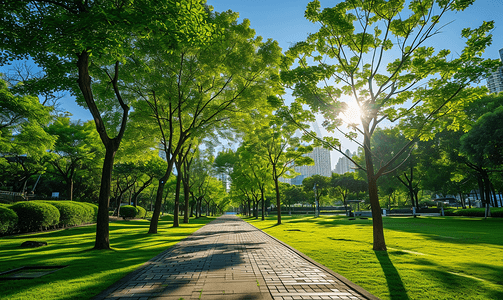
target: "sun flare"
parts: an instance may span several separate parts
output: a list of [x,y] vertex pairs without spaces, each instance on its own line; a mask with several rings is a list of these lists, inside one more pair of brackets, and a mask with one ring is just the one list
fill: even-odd
[[350,125],[359,125],[361,122],[361,111],[358,105],[353,101],[347,101],[349,102],[344,102],[345,104],[345,108],[340,112],[339,116],[345,124]]

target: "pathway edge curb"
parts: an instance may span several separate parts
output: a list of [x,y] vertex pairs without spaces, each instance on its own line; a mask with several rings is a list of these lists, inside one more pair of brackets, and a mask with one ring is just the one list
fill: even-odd
[[328,273],[335,277],[354,290],[364,297],[370,300],[382,300],[364,289],[360,286],[354,283],[348,279],[337,273],[325,266],[317,262],[308,256],[301,252],[284,242],[270,235],[264,231],[258,228],[252,224],[242,219],[245,223],[246,222],[258,230],[262,232],[274,240],[283,245],[300,256],[304,259],[314,264]]

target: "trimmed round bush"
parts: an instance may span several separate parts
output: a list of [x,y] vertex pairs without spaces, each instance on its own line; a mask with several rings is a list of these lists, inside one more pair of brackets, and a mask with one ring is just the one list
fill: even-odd
[[120,216],[124,218],[145,218],[146,214],[146,210],[142,207],[138,206],[136,207],[129,205],[124,205],[126,206],[121,206],[120,211]]
[[3,235],[12,231],[13,231],[16,226],[18,221],[18,217],[15,211],[5,206],[0,206],[0,235]]
[[136,216],[137,211],[135,207],[130,205],[120,206],[120,217],[127,218],[135,218]]
[[48,203],[54,206],[59,210],[60,214],[60,218],[59,225],[63,227],[80,225],[88,222],[89,216],[87,216],[89,213],[85,207],[80,205],[75,202],[71,201],[45,201],[43,202]]
[[84,208],[85,212],[84,219],[85,220],[84,223],[92,223],[96,222],[97,218],[98,210],[98,206],[94,204],[86,202],[78,202],[74,201],[73,203],[74,203]]
[[143,207],[139,206],[137,206],[136,209],[137,209],[137,213],[136,217],[139,218],[144,218],[146,217],[146,213],[147,213],[145,209]]
[[34,201],[28,202],[19,202],[11,206],[11,209],[15,211],[18,216],[18,221],[17,228],[23,232],[36,231],[47,228],[55,226],[59,223],[60,214],[58,209],[52,205],[47,203],[40,202]]

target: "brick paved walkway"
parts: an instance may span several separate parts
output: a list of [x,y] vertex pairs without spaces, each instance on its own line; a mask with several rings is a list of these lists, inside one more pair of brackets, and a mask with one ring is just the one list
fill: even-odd
[[378,299],[350,281],[320,265],[293,249],[275,239],[235,216],[225,215],[206,225],[190,236],[148,262],[98,295],[93,299],[160,299],[164,300],[179,299],[223,300],[228,299],[257,299],[281,300],[292,299]]

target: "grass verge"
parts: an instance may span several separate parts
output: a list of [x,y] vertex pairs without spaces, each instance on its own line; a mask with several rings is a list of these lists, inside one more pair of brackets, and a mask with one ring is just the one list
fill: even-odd
[[[159,221],[158,234],[147,234],[150,222],[146,220],[119,221],[110,223],[110,242],[113,249],[109,251],[103,250],[91,250],[94,245],[96,225],[25,235],[12,236],[0,238],[0,272],[6,271],[24,266],[45,266],[68,265],[68,267],[48,275],[39,278],[18,280],[0,280],[0,299],[89,299],[144,263],[189,235],[213,219],[204,217],[197,219],[191,219],[189,224],[180,223],[180,227],[172,228],[172,216],[165,216]],[[47,246],[36,248],[20,248],[21,243],[28,240],[48,242]]]
[[456,217],[390,217],[384,218],[385,235],[388,252],[372,251],[372,221],[363,219],[351,220],[341,216],[323,216],[318,218],[302,216],[282,216],[283,224],[278,226],[274,216],[263,221],[254,219],[244,219],[258,228],[279,239],[364,288],[381,299],[403,300],[412,299],[503,299],[503,219],[491,219]]

